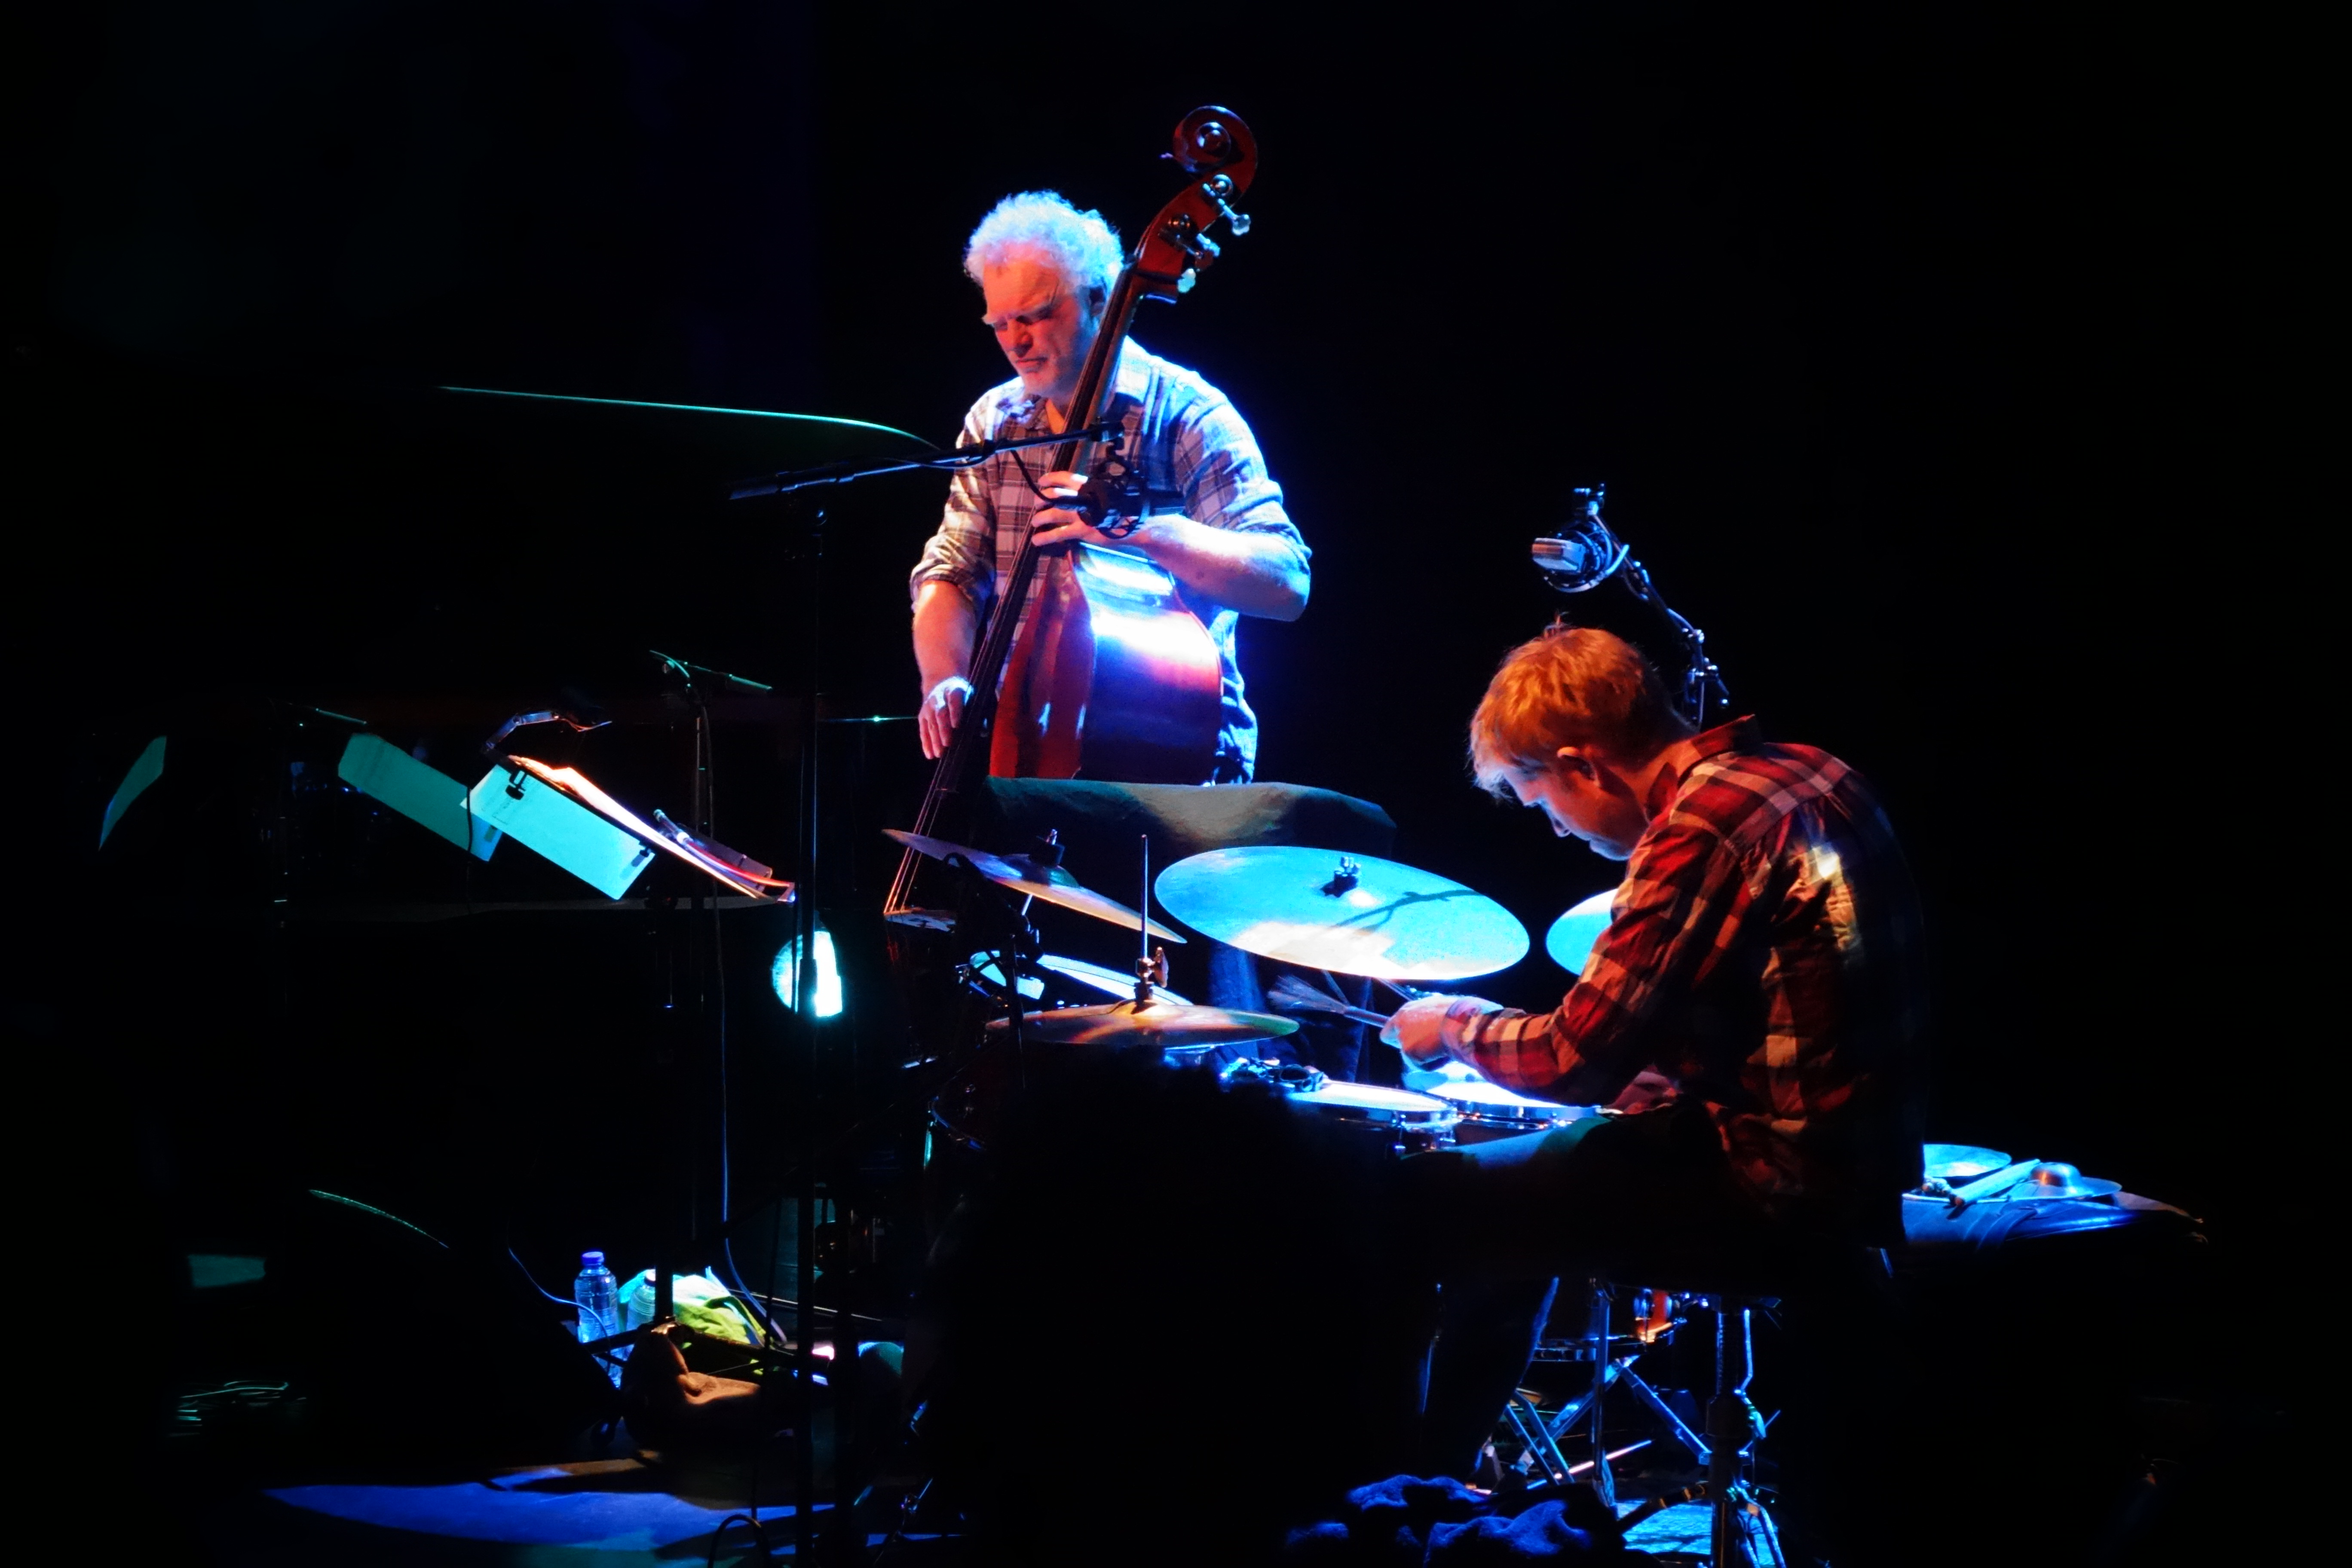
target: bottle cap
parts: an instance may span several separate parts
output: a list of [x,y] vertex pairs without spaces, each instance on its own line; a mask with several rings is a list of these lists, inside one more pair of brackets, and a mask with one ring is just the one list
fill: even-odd
[[605,1260],[604,1253],[599,1251],[588,1251],[581,1254],[581,1264],[583,1269],[593,1269],[604,1267]]

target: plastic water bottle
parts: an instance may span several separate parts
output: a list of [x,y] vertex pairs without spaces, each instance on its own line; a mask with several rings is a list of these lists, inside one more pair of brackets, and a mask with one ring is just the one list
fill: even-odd
[[[600,1250],[581,1254],[581,1270],[575,1278],[573,1299],[578,1310],[577,1333],[582,1343],[607,1338],[619,1331],[617,1282]],[[609,1363],[607,1368],[615,1384],[620,1380],[618,1363]]]
[[622,1303],[624,1316],[621,1331],[633,1331],[652,1323],[656,1318],[656,1294],[655,1275],[652,1270],[647,1270],[634,1280],[632,1287],[625,1295]]

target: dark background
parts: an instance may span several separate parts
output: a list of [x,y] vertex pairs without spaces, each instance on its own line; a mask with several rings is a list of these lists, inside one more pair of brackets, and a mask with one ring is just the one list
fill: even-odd
[[[44,809],[21,880],[48,889],[89,877],[79,839],[156,715],[201,692],[325,702],[457,695],[508,712],[571,690],[610,702],[652,694],[651,645],[794,688],[806,678],[803,574],[775,513],[711,499],[753,460],[639,450],[625,437],[528,446],[427,395],[446,384],[843,415],[946,439],[972,395],[1004,374],[958,265],[961,237],[1002,193],[1051,185],[1133,231],[1174,189],[1157,154],[1185,110],[1214,100],[1246,115],[1264,148],[1254,231],[1176,311],[1150,307],[1136,335],[1223,386],[1252,422],[1316,555],[1307,616],[1242,630],[1265,778],[1325,785],[1381,802],[1401,824],[1400,857],[1493,892],[1537,930],[1612,870],[1470,790],[1461,727],[1495,659],[1559,608],[1524,558],[1577,483],[1608,482],[1611,517],[1773,734],[1826,745],[1874,778],[1916,860],[1939,943],[1936,1135],[2059,1158],[2196,1209],[2252,1256],[2284,1232],[2250,1071],[2278,1058],[2261,892],[2238,863],[2265,841],[2248,764],[2179,747],[2184,716],[2247,715],[2284,672],[2212,651],[2263,616],[2230,565],[2256,524],[2223,505],[2244,453],[2248,239],[2221,120],[2242,42],[2144,16],[2112,30],[1972,6],[1477,5],[1276,25],[1241,10],[1088,17],[754,4],[247,5],[226,12],[127,2],[59,11],[23,52],[12,203],[10,617],[23,683],[16,778]],[[939,480],[895,478],[837,499],[827,531],[822,685],[840,714],[911,709],[903,575],[936,517]],[[97,927],[59,919],[19,948],[11,1021],[68,1056],[78,968]],[[720,837],[768,859],[789,857],[790,801],[751,781],[719,795]],[[880,824],[920,782],[877,742],[854,804]],[[1509,1002],[1547,1005],[1562,979],[1539,955],[1486,987]]]

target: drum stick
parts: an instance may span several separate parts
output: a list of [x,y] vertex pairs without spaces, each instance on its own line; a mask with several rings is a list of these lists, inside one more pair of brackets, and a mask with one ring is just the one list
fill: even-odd
[[1267,993],[1268,1003],[1283,1012],[1318,1011],[1383,1029],[1389,1023],[1391,1016],[1353,1006],[1310,985],[1292,975],[1283,975]]

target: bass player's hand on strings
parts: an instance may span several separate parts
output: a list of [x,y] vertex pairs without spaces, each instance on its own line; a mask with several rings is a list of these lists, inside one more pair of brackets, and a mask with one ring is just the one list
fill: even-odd
[[960,721],[963,710],[974,689],[963,676],[950,676],[938,682],[925,696],[918,713],[919,731],[926,758],[936,760],[945,752],[950,738]]
[[941,580],[924,584],[916,599],[913,622],[914,641],[922,694],[917,715],[919,737],[926,757],[936,761],[944,752],[974,689],[967,678],[976,630],[977,615],[971,598],[960,587]]

